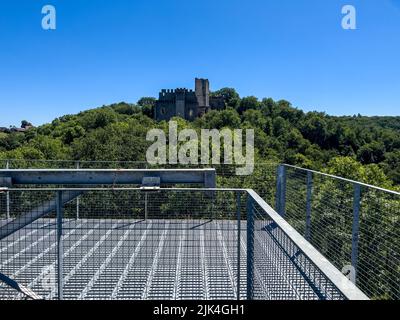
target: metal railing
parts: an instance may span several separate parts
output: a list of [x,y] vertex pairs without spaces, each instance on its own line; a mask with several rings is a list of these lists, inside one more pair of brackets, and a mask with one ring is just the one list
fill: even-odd
[[[79,189],[51,188],[31,189],[8,189],[11,201],[11,215],[8,220],[5,215],[6,201],[5,193],[0,193],[0,272],[26,290],[16,290],[8,285],[0,284],[0,297],[7,299],[28,297],[30,292],[45,299],[366,299],[361,292],[252,190],[230,189],[169,188],[151,192],[135,188],[91,188]],[[20,217],[27,217],[30,222],[11,234],[3,231]],[[76,198],[79,194],[81,215],[76,219]]]
[[278,170],[276,206],[279,213],[328,259],[339,269],[350,273],[353,280],[359,288],[371,298],[376,299],[400,299],[400,193],[331,175],[287,165],[281,165]]
[[[218,187],[229,188],[253,188],[268,204],[274,204],[274,208],[301,234],[309,241],[340,270],[347,274],[368,296],[374,299],[400,299],[400,245],[399,236],[400,195],[396,192],[331,175],[286,165],[279,165],[275,163],[256,163],[253,176],[236,177],[234,171],[235,167],[231,165],[220,165],[215,167],[217,174],[216,182]],[[145,162],[39,161],[4,160],[0,166],[12,168],[28,167],[33,168],[47,167],[60,168],[72,168],[79,166],[86,168],[143,168],[147,166]],[[79,199],[76,206],[76,212],[79,212]]]

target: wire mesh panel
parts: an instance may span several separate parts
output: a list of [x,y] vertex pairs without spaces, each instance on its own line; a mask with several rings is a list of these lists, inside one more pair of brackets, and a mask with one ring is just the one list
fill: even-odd
[[317,267],[314,263],[291,238],[290,235],[277,224],[268,211],[250,197],[248,201],[252,216],[251,226],[248,231],[248,241],[253,241],[254,253],[251,259],[255,269],[250,272],[248,288],[250,287],[250,295],[255,299],[290,300],[340,300],[346,298],[325,273]]
[[[55,206],[53,201],[56,192],[42,191],[16,191],[0,193],[0,276],[15,281],[17,285],[28,289],[41,296],[51,291],[56,284],[57,254],[57,230],[55,220],[55,213],[51,208]],[[25,294],[7,285],[5,281],[0,281],[0,299],[20,299],[29,298],[29,294]],[[66,237],[70,236],[74,231],[67,233]],[[36,221],[34,217],[40,217]]]
[[286,175],[286,209],[283,215],[288,223],[295,228],[299,232],[304,235],[306,234],[306,208],[307,180],[307,176],[306,172],[290,170],[287,170]]
[[[245,214],[241,215],[243,207],[237,192],[201,191],[183,191],[161,190],[157,192],[145,192],[136,189],[116,190],[99,189],[93,190],[86,189],[51,192],[45,191],[11,191],[13,207],[12,222],[18,216],[24,216],[33,209],[37,211],[36,220],[0,240],[1,246],[0,258],[1,266],[0,272],[7,275],[46,299],[55,299],[59,297],[66,299],[234,299],[246,297],[246,249],[238,247],[240,237],[245,237]],[[60,231],[54,206],[48,205],[58,196],[62,203],[62,222]],[[2,298],[20,298],[18,291],[13,295],[2,285],[0,292]],[[0,212],[5,212],[5,197],[2,193]],[[2,225],[8,226],[3,214],[1,218]],[[79,197],[79,209],[76,202]]]
[[[352,267],[357,286],[370,297],[374,299],[400,299],[400,230],[399,226],[400,208],[400,195],[396,193],[340,178],[298,168],[286,166],[286,191],[285,198],[286,204],[285,219],[302,234],[306,235],[309,242],[314,246],[340,270],[348,270]],[[311,175],[311,189],[306,183]],[[309,222],[307,225],[307,206],[309,206]],[[296,223],[302,220],[306,223],[304,230],[304,223]],[[311,191],[308,198],[307,193],[308,188]],[[310,231],[307,237],[307,227]]]
[[362,289],[370,296],[375,299],[400,299],[400,196],[383,191],[366,187],[362,187],[361,192],[358,247],[357,266],[357,284]]
[[297,231],[306,236],[309,241],[338,268],[341,269],[345,266],[351,264],[352,229],[353,215],[353,202],[354,190],[352,185],[340,180],[335,180],[322,175],[314,175],[312,178],[312,197],[309,198],[309,218],[307,224],[307,181],[309,177],[307,170],[298,170],[287,166],[286,171],[286,195],[285,193],[286,204],[284,217]]
[[314,188],[312,201],[311,220],[311,232],[310,239],[311,243],[335,265],[341,270],[347,265],[351,265],[352,236],[353,216],[353,208],[354,186],[340,180],[334,180],[324,176],[314,176]]

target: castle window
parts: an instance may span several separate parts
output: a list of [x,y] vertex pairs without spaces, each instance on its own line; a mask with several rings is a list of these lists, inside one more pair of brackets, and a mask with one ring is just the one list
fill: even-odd
[[193,111],[191,108],[189,111],[189,117],[193,117]]
[[165,107],[161,108],[161,113],[163,116],[166,112],[166,109],[164,108]]

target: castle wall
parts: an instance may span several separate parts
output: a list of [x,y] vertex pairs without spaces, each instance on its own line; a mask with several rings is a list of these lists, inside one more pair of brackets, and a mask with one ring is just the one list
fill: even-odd
[[176,111],[175,106],[176,105],[175,98],[175,94],[173,90],[162,90],[159,94],[159,100],[156,102],[154,116],[157,121],[167,120],[165,121],[167,121],[174,116],[175,116]]
[[191,121],[195,120],[198,116],[198,111],[199,107],[195,93],[192,91],[186,93],[185,106],[185,116],[184,118],[189,121]]
[[176,90],[176,94],[175,92],[176,98],[175,115],[180,117],[185,118],[185,91],[180,90]]
[[225,109],[225,99],[222,97],[210,97],[210,109],[215,110],[221,110]]

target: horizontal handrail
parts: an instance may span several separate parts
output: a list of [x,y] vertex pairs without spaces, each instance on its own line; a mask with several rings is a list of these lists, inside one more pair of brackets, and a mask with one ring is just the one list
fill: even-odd
[[198,183],[202,184],[206,187],[215,187],[216,179],[216,170],[211,168],[206,168],[202,169],[0,169],[0,182],[5,186],[12,184],[38,184],[42,185],[51,184],[61,185],[68,184],[98,185],[105,184],[113,185],[120,184],[142,184],[143,177],[160,177],[160,184],[191,184]]
[[283,164],[283,166],[291,168],[302,171],[309,172],[320,175],[336,179],[350,183],[354,184],[358,184],[358,185],[370,188],[400,196],[400,192],[395,191],[368,184],[361,182],[349,179],[334,175],[321,172],[315,170],[307,169],[287,164]]
[[[52,159],[0,159],[0,161],[5,162],[27,162],[31,163],[35,162],[52,163],[58,163],[56,162],[65,163],[76,163],[74,164],[83,163],[129,163],[146,164],[150,166],[153,166],[150,164],[145,160],[140,161],[124,160],[75,160],[69,159],[71,160],[65,159],[54,160]],[[259,164],[276,164],[276,162],[271,161],[269,162],[259,162]],[[230,165],[234,166],[234,164],[220,164],[223,165]],[[194,163],[193,166],[197,166]]]
[[[37,187],[35,188],[4,188],[5,190],[10,192],[17,191],[46,191],[50,192],[62,191],[68,192],[79,191],[85,192],[90,191],[146,191],[139,187],[78,187],[65,188],[61,187],[47,187],[43,188]],[[248,189],[234,188],[208,188],[184,187],[180,188],[173,187],[169,188],[160,188],[156,191],[177,191],[175,192],[194,191],[209,192],[213,191],[238,192],[247,192]]]

